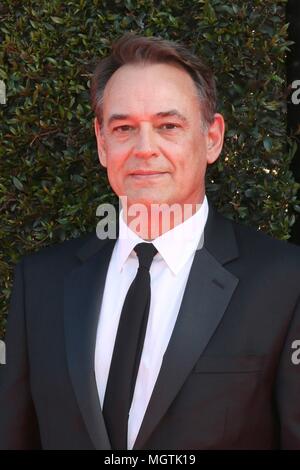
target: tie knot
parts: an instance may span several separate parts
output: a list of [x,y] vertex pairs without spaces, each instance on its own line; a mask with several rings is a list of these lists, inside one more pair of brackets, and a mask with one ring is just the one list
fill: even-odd
[[152,243],[140,243],[135,246],[134,251],[136,252],[139,262],[139,267],[145,267],[148,271],[150,268],[151,264],[154,257],[157,252],[157,250]]

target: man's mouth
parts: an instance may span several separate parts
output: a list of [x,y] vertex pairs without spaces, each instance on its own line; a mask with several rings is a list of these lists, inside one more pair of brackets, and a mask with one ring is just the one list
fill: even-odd
[[166,174],[167,174],[167,172],[151,170],[137,170],[130,173],[130,176],[137,178],[143,179],[144,178],[151,178],[160,177]]

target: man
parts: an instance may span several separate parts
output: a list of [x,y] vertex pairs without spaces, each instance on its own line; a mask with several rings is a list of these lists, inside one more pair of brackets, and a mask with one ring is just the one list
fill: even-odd
[[[300,366],[293,359],[300,335],[299,281],[300,269],[299,249],[227,220],[215,212],[205,197],[205,168],[217,159],[222,149],[224,130],[223,117],[217,113],[214,80],[209,68],[181,45],[158,39],[126,35],[114,45],[111,56],[100,62],[92,79],[92,103],[96,114],[95,127],[100,162],[106,168],[111,186],[122,201],[117,240],[101,240],[94,234],[54,246],[23,258],[16,268],[7,333],[7,357],[0,390],[0,447],[16,449],[32,448],[67,449],[300,449]],[[173,205],[182,210],[173,212],[166,229],[166,214]],[[155,204],[165,206],[158,215],[150,211]],[[142,214],[138,227],[134,224],[137,207]]]

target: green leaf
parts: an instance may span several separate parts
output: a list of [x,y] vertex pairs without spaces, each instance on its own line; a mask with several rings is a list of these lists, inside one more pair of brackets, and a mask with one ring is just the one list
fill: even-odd
[[264,137],[263,143],[264,147],[267,152],[270,152],[272,148],[273,145],[272,140],[270,137],[266,137],[265,139]]
[[14,185],[18,190],[23,191],[24,189],[22,182],[17,178],[18,177],[13,176],[12,179]]
[[57,24],[64,24],[64,20],[62,18],[54,16],[51,16],[52,21]]
[[211,0],[206,0],[205,3],[203,11],[204,15],[204,16],[208,18],[209,22],[214,23],[216,20],[217,19],[216,16],[214,9],[210,1]]

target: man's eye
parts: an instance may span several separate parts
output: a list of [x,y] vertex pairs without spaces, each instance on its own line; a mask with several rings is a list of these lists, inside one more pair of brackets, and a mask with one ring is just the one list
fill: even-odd
[[175,129],[179,127],[177,124],[171,123],[167,123],[163,124],[159,127],[163,129],[170,130]]
[[122,133],[123,132],[127,132],[132,130],[133,128],[132,126],[128,125],[120,125],[122,126],[118,126],[113,129],[114,131]]

